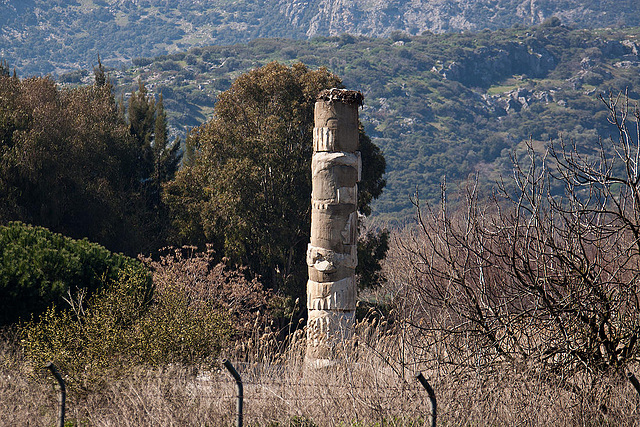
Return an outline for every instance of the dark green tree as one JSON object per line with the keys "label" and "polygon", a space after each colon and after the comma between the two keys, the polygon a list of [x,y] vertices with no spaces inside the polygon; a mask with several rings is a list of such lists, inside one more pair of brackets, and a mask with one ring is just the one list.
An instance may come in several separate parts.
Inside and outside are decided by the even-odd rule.
{"label": "dark green tree", "polygon": [[68,307],[66,300],[72,295],[83,295],[84,291],[89,294],[101,288],[105,282],[117,279],[120,272],[125,269],[130,268],[147,277],[146,284],[150,286],[151,280],[144,266],[135,259],[111,252],[99,245],[85,240],[75,240],[50,231],[44,228],[26,225],[18,222],[12,222],[5,226],[0,226],[0,305],[0,327],[21,320],[28,320],[31,315],[37,316],[54,303],[57,307]]}
{"label": "dark green tree", "polygon": [[132,227],[133,217],[128,207],[136,197],[137,182],[133,173],[137,151],[124,122],[119,118],[109,87],[91,86],[68,90],[59,90],[54,81],[48,78],[19,79],[8,77],[0,77],[0,142],[0,222],[18,220],[42,226],[75,238],[87,237],[114,250],[132,252],[137,244],[136,229]]}
{"label": "dark green tree", "polygon": [[387,281],[382,272],[382,267],[381,262],[384,258],[389,248],[389,231],[385,229],[380,231],[369,231],[361,236],[358,247],[358,265],[356,269],[356,273],[358,278],[358,285],[360,289],[373,288]]}
{"label": "dark green tree", "polygon": [[[173,178],[180,161],[180,140],[177,139],[169,145],[168,140],[167,118],[164,109],[162,93],[157,102],[148,92],[143,83],[139,80],[139,89],[132,94],[128,104],[128,118],[130,134],[136,139],[142,155],[139,164],[140,180],[150,182],[158,189],[165,182]],[[155,191],[159,194],[159,190]]]}
{"label": "dark green tree", "polygon": [[[275,62],[238,77],[229,90],[219,95],[212,120],[191,132],[186,143],[193,153],[188,165],[179,171],[174,181],[165,187],[165,199],[172,209],[177,242],[202,245],[209,243],[222,256],[237,264],[249,266],[253,273],[260,276],[265,284],[293,296],[303,296],[306,277],[306,249],[310,236],[310,199],[311,187],[310,166],[312,151],[313,112],[316,95],[323,89],[342,86],[341,79],[324,69],[313,71],[301,63],[288,67]],[[379,150],[362,133],[361,138],[364,175],[359,206],[363,212],[369,212],[369,202],[380,194],[383,186],[384,160]]]}
{"label": "dark green tree", "polygon": [[145,156],[145,161],[149,160],[146,157],[151,157],[151,144],[153,140],[155,127],[155,102],[153,97],[149,96],[148,91],[142,81],[138,80],[138,90],[133,92],[128,103],[128,118],[130,133],[136,140],[143,151],[148,151]]}
{"label": "dark green tree", "polygon": [[99,87],[105,86],[109,83],[106,75],[105,70],[101,62],[100,56],[98,56],[98,66],[94,68],[94,77],[95,85]]}
{"label": "dark green tree", "polygon": [[365,215],[371,215],[371,210],[370,205],[371,201],[378,198],[386,185],[386,181],[382,176],[386,168],[386,162],[381,150],[378,146],[374,144],[368,136],[364,133],[364,128],[360,124],[359,135],[359,144],[363,165],[362,176],[362,180],[358,185],[358,208],[359,212]]}
{"label": "dark green tree", "polygon": [[4,61],[0,62],[0,76],[8,77],[10,75],[9,73],[9,69],[8,64],[6,60],[2,60]]}
{"label": "dark green tree", "polygon": [[149,94],[143,83],[139,81],[138,91],[134,92],[129,100],[128,111],[129,131],[137,143],[139,154],[137,165],[137,173],[140,184],[141,195],[144,200],[145,205],[141,210],[149,212],[140,226],[147,231],[150,247],[158,248],[164,245],[168,234],[170,224],[167,218],[168,211],[161,198],[162,186],[174,177],[180,162],[180,140],[177,139],[169,145],[168,138],[167,118],[164,109],[162,93],[156,103],[153,96]]}
{"label": "dark green tree", "polygon": [[153,181],[160,185],[173,179],[179,165],[181,157],[180,151],[180,139],[176,138],[173,143],[169,144],[168,140],[167,117],[164,109],[163,96],[161,93],[159,99],[156,105],[156,117],[154,127],[154,138],[153,147],[154,169],[152,177]]}
{"label": "dark green tree", "polygon": [[144,126],[138,120],[132,127],[142,132],[133,132],[115,101],[110,83],[100,84],[102,71],[98,70],[97,84],[73,89],[60,89],[51,78],[18,79],[4,75],[0,76],[0,190],[0,225],[15,220],[42,226],[74,238],[87,238],[115,251],[121,251],[131,255],[150,252],[165,245],[168,223],[160,196],[162,183],[172,177],[179,161],[177,144],[165,148],[162,141],[155,150],[153,136],[160,133],[166,142],[166,118],[161,105],[159,117],[147,113],[156,109],[154,101],[135,93],[134,108],[143,112]]}

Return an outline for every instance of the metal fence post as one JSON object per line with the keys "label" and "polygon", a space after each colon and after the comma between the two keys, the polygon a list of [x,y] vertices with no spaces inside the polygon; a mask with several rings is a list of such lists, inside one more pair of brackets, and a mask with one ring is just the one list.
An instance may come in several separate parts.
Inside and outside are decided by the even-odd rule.
{"label": "metal fence post", "polygon": [[60,387],[59,400],[59,409],[58,422],[59,427],[64,427],[65,410],[66,392],[65,382],[55,366],[52,362],[48,362],[45,366],[45,368],[49,369],[56,379]]}
{"label": "metal fence post", "polygon": [[640,383],[633,373],[629,372],[627,374],[628,381],[629,380],[634,387],[637,393],[640,395]]}
{"label": "metal fence post", "polygon": [[242,427],[243,423],[243,386],[241,378],[237,371],[229,361],[225,359],[223,362],[224,365],[234,378],[236,382],[238,395],[237,398],[237,418],[236,427]]}
{"label": "metal fence post", "polygon": [[437,416],[436,398],[435,393],[433,389],[421,372],[416,376],[416,377],[427,391],[430,400],[431,406],[430,423],[431,427],[436,427],[436,414]]}

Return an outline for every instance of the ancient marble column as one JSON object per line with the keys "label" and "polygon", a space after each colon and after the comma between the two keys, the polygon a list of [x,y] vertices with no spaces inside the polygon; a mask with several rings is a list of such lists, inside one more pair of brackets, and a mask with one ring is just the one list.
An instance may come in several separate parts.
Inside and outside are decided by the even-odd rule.
{"label": "ancient marble column", "polygon": [[307,332],[307,360],[311,362],[331,361],[334,357],[335,346],[352,336],[355,313],[356,293],[355,270],[357,263],[357,186],[361,173],[361,160],[358,144],[358,109],[363,100],[362,93],[355,91],[332,89],[319,93],[315,106],[315,125],[313,134],[311,242],[308,246],[307,259],[309,277],[307,288],[308,325]]}

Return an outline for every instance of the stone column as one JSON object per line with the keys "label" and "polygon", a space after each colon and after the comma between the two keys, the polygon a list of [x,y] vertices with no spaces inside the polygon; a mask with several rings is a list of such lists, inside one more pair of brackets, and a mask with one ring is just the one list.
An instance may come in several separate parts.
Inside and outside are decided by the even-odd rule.
{"label": "stone column", "polygon": [[358,109],[363,100],[362,93],[355,91],[332,89],[319,93],[315,106],[315,125],[313,134],[311,242],[308,246],[307,259],[309,278],[307,286],[308,325],[307,330],[307,361],[313,363],[329,362],[334,358],[334,347],[352,336],[355,313],[356,293],[355,270],[357,263],[357,186],[361,173],[361,160],[358,144]]}

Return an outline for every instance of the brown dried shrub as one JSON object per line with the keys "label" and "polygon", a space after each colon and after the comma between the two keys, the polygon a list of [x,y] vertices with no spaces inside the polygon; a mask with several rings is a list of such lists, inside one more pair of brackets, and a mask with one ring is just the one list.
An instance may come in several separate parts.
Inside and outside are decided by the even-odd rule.
{"label": "brown dried shrub", "polygon": [[196,247],[168,248],[166,254],[156,261],[148,258],[142,259],[153,272],[153,282],[157,293],[162,293],[177,288],[189,301],[192,308],[204,305],[220,310],[228,315],[234,329],[234,338],[239,339],[252,335],[259,326],[271,323],[273,319],[271,312],[282,301],[268,290],[265,290],[257,278],[247,279],[244,268],[232,268],[223,263],[215,263],[212,251],[196,252]]}

